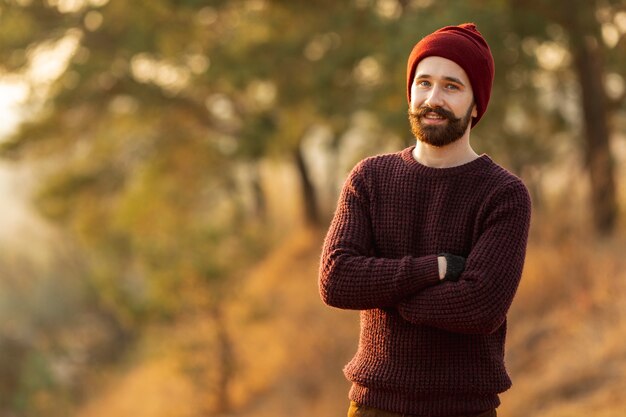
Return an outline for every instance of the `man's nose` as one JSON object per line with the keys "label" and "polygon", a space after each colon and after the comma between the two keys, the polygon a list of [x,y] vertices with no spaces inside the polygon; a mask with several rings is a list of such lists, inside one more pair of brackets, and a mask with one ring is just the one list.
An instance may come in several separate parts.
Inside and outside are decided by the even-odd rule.
{"label": "man's nose", "polygon": [[440,89],[437,87],[433,87],[429,92],[424,103],[425,104],[431,107],[442,107],[443,103],[442,96]]}

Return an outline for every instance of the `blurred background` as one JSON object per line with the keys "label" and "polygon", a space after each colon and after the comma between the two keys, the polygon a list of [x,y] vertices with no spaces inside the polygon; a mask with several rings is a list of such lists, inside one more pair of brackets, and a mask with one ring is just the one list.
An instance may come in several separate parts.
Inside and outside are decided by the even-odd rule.
{"label": "blurred background", "polygon": [[502,398],[501,416],[623,416],[626,411],[626,180],[626,0],[313,0],[0,0],[0,417],[344,416],[349,386],[340,370],[357,348],[358,313],[324,307],[317,293],[317,270],[322,241],[347,172],[364,156],[399,150],[413,143],[406,118],[406,58],[419,38],[444,25],[475,22],[491,46],[496,62],[496,78],[489,110],[472,133],[472,145],[524,179],[535,204],[525,274],[508,319],[507,364],[515,385]]}

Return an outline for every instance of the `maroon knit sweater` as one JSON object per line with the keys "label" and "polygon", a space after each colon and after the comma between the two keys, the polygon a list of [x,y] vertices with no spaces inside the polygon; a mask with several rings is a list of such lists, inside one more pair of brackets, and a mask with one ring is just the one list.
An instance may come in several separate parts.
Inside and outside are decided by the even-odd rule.
{"label": "maroon knit sweater", "polygon": [[[529,195],[521,180],[496,164],[486,154],[462,166],[440,169],[424,166],[413,160],[411,147],[397,153],[367,158],[354,168],[344,185],[336,212],[324,243],[319,276],[320,294],[326,304],[339,308],[361,310],[361,330],[358,351],[344,369],[345,376],[353,383],[349,398],[358,403],[393,412],[429,416],[461,415],[480,412],[500,405],[498,395],[512,385],[504,365],[504,349],[507,313],[519,283],[525,257],[531,207]],[[437,255],[446,252],[466,257],[466,266],[458,282],[441,282],[438,277]]]}

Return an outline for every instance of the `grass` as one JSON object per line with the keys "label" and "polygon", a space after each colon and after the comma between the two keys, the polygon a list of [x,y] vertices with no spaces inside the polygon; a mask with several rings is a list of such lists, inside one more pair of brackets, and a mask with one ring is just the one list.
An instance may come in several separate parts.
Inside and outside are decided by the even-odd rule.
{"label": "grass", "polygon": [[[229,413],[211,414],[211,378],[199,378],[189,370],[210,373],[214,334],[209,322],[201,313],[154,332],[142,344],[150,347],[151,354],[137,355],[137,361],[119,374],[78,413],[78,417],[123,416],[159,417],[163,416],[276,417],[335,416],[346,415],[348,385],[340,371],[356,349],[358,334],[358,314],[327,308],[319,299],[317,288],[317,270],[323,235],[320,231],[301,230],[288,238],[265,259],[249,271],[225,313],[236,356],[236,377],[229,386],[232,409]],[[580,416],[621,417],[626,407],[626,346],[623,342],[626,326],[626,240],[620,237],[603,240],[591,239],[580,233],[546,234],[539,232],[536,223],[522,282],[509,315],[509,330],[507,346],[507,365],[514,382],[513,388],[504,394],[499,414],[506,417],[575,417]]]}
{"label": "grass", "polygon": [[557,238],[553,236],[533,240],[530,244],[523,279],[509,316],[509,335],[507,347],[507,364],[514,382],[513,388],[503,396],[502,415],[511,417],[534,416],[564,417],[575,416],[622,416],[626,407],[626,399],[622,394],[626,389],[626,345],[622,342],[626,329],[626,259],[623,255],[626,249],[626,240],[622,237],[601,240],[581,231]]}

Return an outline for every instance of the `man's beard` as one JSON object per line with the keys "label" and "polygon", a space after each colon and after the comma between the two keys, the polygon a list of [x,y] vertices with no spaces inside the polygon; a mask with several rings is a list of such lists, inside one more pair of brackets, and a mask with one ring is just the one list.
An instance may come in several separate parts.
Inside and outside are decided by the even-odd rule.
{"label": "man's beard", "polygon": [[[453,113],[440,107],[434,107],[424,106],[413,112],[409,109],[408,115],[412,132],[418,140],[436,147],[443,147],[456,141],[462,137],[472,119],[472,112],[474,103],[469,108],[464,117],[460,118],[456,118]],[[447,119],[448,123],[442,126],[432,126],[423,124],[421,120],[430,111]]]}

